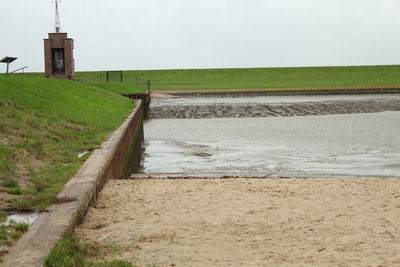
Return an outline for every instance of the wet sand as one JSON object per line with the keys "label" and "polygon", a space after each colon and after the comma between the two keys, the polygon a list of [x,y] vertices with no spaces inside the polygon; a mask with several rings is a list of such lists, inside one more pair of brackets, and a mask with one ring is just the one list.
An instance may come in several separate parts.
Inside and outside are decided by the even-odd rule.
{"label": "wet sand", "polygon": [[390,98],[390,97],[385,98],[367,99],[340,100],[303,102],[281,103],[213,103],[205,104],[207,103],[195,104],[169,104],[161,102],[156,102],[151,105],[149,111],[149,119],[193,119],[216,118],[240,118],[294,116],[328,115],[339,114],[371,113],[387,111],[400,111],[400,98],[396,97]]}
{"label": "wet sand", "polygon": [[118,252],[102,255],[106,258],[115,258],[128,260],[140,266],[323,266],[400,266],[400,249],[399,245],[400,233],[400,179],[383,178],[357,179],[332,179],[328,178],[298,179],[268,179],[184,179],[170,180],[164,179],[117,180],[109,182],[101,193],[96,207],[91,208],[82,225],[76,229],[77,236],[84,240],[123,246]]}

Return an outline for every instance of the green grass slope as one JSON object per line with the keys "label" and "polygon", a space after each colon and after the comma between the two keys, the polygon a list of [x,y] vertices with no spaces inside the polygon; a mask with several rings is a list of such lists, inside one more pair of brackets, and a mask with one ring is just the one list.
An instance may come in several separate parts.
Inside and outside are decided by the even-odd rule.
{"label": "green grass slope", "polygon": [[75,236],[66,236],[61,238],[56,246],[48,256],[43,267],[68,267],[72,266],[87,267],[135,267],[135,265],[125,261],[116,260],[106,261],[98,261],[99,256],[101,259],[101,254],[113,253],[117,253],[126,249],[124,246],[112,245],[102,245],[95,243],[86,243],[80,242]]}
{"label": "green grass slope", "polygon": [[134,107],[131,101],[108,90],[83,84],[75,81],[24,77],[10,77],[0,76],[0,209],[15,209],[19,210],[42,209],[50,205],[63,186],[77,171],[87,157],[78,158],[78,152],[92,149],[100,145],[103,140],[125,120]]}
{"label": "green grass slope", "polygon": [[[203,69],[181,70],[156,70],[134,71],[124,71],[125,83],[135,84],[136,79],[143,80],[151,80],[151,89],[243,89],[266,88],[320,87],[374,86],[400,85],[400,65],[389,65],[387,66],[358,66],[336,67],[303,67],[281,68],[260,68],[238,69]],[[105,72],[77,72],[76,77],[81,80],[102,82],[105,78]]]}
{"label": "green grass slope", "polygon": [[128,83],[118,82],[96,82],[91,84],[91,85],[105,89],[106,89],[115,93],[120,94],[136,94],[145,93],[148,91],[147,89],[139,88],[135,86]]}

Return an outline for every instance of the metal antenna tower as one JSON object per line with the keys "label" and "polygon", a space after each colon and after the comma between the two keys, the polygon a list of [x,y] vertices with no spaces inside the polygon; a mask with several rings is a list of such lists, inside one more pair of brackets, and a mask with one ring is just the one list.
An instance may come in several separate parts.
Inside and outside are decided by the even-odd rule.
{"label": "metal antenna tower", "polygon": [[53,0],[53,1],[55,4],[55,31],[56,33],[60,33],[61,32],[61,28],[59,12],[59,7],[58,7],[60,2],[62,1],[60,0]]}

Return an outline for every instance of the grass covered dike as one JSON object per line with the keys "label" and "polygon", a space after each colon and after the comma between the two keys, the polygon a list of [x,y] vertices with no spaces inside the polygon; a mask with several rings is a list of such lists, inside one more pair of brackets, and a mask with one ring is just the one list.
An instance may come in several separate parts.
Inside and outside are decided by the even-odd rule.
{"label": "grass covered dike", "polygon": [[[379,86],[396,86],[400,85],[400,65],[383,65],[381,66],[355,66],[333,67],[301,67],[279,68],[247,68],[225,69],[194,69],[172,70],[140,70],[124,71],[124,81],[128,84],[134,85],[137,80],[151,80],[151,89],[245,89],[268,88],[288,88],[311,87],[326,87]],[[105,76],[105,72],[100,72],[78,72],[76,75],[77,79],[98,83],[104,82]]]}
{"label": "grass covered dike", "polygon": [[[90,153],[81,158],[77,157],[79,152],[92,150],[99,146],[113,130],[120,126],[134,108],[134,104],[129,100],[109,90],[68,80],[61,80],[38,78],[0,76],[0,222],[4,221],[8,215],[7,211],[20,211],[43,210],[48,206],[54,203],[56,196],[62,189],[64,185],[78,170]],[[8,247],[13,245],[20,236],[28,230],[28,224],[22,224],[12,223],[8,225],[0,225],[0,246]],[[5,252],[2,248],[1,255]]]}
{"label": "grass covered dike", "polygon": [[77,158],[79,152],[91,150],[100,145],[103,140],[125,120],[135,106],[129,100],[110,91],[97,87],[89,86],[73,81],[35,78],[9,77],[2,76],[0,82],[0,209],[5,210],[41,210],[52,204],[57,194],[63,186],[77,171],[89,154],[81,158]]}

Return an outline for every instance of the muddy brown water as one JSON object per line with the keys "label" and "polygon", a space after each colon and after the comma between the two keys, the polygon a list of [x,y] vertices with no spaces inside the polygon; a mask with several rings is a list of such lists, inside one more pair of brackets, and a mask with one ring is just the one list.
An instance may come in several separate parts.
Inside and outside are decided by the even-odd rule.
{"label": "muddy brown water", "polygon": [[[297,177],[390,176],[400,177],[400,112],[389,111],[380,113],[290,117],[194,119],[166,119],[150,120],[145,123],[145,153],[142,165],[142,173],[162,173],[211,174],[215,176]],[[201,99],[202,103],[221,101],[222,103],[232,101],[236,103],[263,103],[267,101],[279,102],[320,101],[339,99],[355,99],[398,98],[399,95],[391,96],[332,96],[259,98],[226,99]],[[175,105],[179,100],[182,104],[194,99],[172,99]],[[169,100],[162,100],[162,106]]]}

